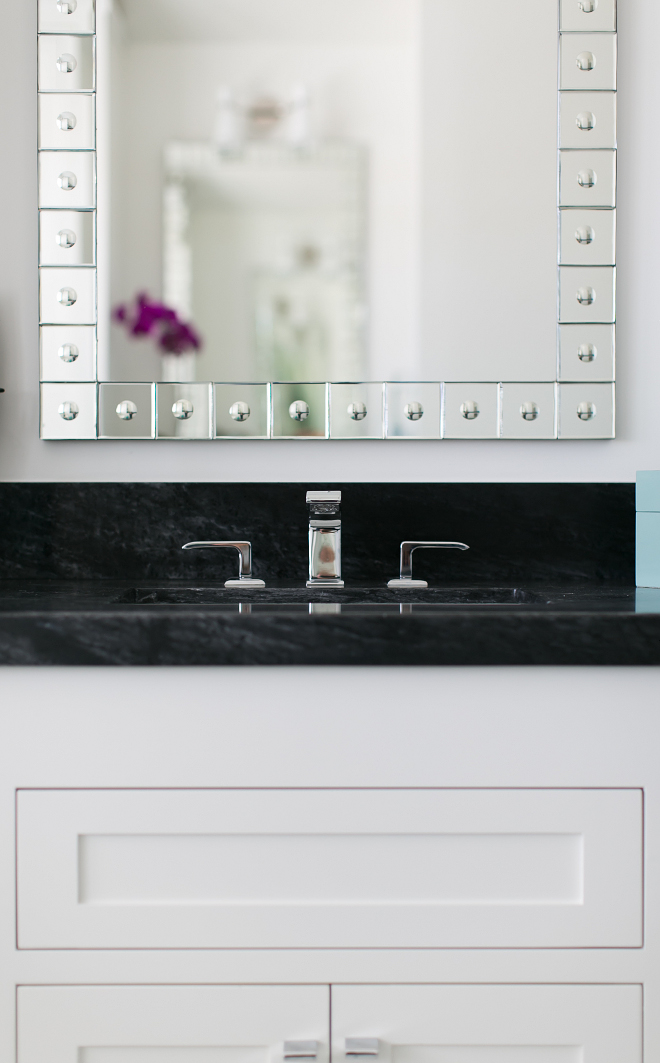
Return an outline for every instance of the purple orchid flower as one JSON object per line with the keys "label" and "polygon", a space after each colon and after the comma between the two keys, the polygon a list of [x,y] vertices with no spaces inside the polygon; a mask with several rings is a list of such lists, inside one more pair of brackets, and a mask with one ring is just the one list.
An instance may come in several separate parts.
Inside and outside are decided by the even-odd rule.
{"label": "purple orchid flower", "polygon": [[161,302],[152,301],[147,293],[139,293],[133,304],[120,304],[113,311],[113,319],[127,328],[130,334],[136,337],[147,336],[154,338],[162,351],[172,354],[182,354],[191,350],[199,350],[202,345],[201,338],[192,325],[183,322],[175,311]]}

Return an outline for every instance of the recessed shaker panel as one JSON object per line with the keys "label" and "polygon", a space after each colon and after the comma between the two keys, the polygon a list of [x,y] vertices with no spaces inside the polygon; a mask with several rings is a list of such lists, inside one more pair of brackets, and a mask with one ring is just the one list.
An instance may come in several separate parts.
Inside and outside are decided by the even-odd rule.
{"label": "recessed shaker panel", "polygon": [[22,986],[18,991],[19,1063],[153,1063],[283,1063],[284,1042],[316,1042],[316,1063],[325,1063],[328,1057],[329,988],[321,985],[89,985],[43,986]]}
{"label": "recessed shaker panel", "polygon": [[642,1063],[642,986],[633,984],[595,985],[497,985],[445,985],[339,985],[332,988],[332,1053],[335,1063],[351,1063],[350,1039],[367,1036],[378,1039],[390,1063],[596,1063]]}
{"label": "recessed shaker panel", "polygon": [[161,790],[23,791],[18,798],[18,911],[20,948],[542,947],[637,946],[642,944],[641,871],[641,795],[639,790],[319,790]]}

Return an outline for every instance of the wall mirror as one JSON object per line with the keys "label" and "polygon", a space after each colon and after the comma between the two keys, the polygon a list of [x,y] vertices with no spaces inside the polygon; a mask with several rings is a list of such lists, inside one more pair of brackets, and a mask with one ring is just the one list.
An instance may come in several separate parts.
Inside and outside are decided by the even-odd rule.
{"label": "wall mirror", "polygon": [[614,427],[616,151],[616,0],[352,0],[59,0],[38,0],[41,432],[46,439],[401,438],[519,439],[612,438]]}

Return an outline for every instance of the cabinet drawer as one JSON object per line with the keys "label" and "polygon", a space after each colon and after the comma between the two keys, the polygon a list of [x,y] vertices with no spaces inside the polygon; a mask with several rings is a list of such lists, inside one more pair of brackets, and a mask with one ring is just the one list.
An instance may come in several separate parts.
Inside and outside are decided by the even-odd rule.
{"label": "cabinet drawer", "polygon": [[538,947],[640,946],[642,942],[642,793],[638,790],[414,790],[21,790],[18,795],[18,918],[19,948]]}
{"label": "cabinet drawer", "polygon": [[351,1063],[346,1053],[346,1039],[358,1037],[378,1038],[378,1063],[534,1063],[640,1063],[642,1056],[642,990],[640,985],[447,985],[332,986],[332,1047],[335,1063]]}
{"label": "cabinet drawer", "polygon": [[133,1063],[261,1063],[283,1063],[285,1041],[316,1041],[316,1063],[325,1063],[328,1057],[329,990],[327,986],[181,986],[31,986],[18,989],[18,1063]]}

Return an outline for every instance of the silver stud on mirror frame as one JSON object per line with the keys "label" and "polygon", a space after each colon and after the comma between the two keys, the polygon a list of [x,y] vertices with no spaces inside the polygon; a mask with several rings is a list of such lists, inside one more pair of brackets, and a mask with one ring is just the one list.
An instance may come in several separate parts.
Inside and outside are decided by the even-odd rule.
{"label": "silver stud on mirror frame", "polygon": [[588,51],[584,51],[579,53],[576,59],[576,66],[582,71],[590,71],[594,69],[596,64],[596,58],[592,52]]}
{"label": "silver stud on mirror frame", "polygon": [[586,169],[584,170],[580,170],[577,175],[577,181],[580,187],[587,188],[593,188],[597,182],[597,175],[593,169]]}
{"label": "silver stud on mirror frame", "polygon": [[57,0],[57,9],[60,14],[69,15],[74,13],[77,8],[77,0]]}
{"label": "silver stud on mirror frame", "polygon": [[296,400],[289,405],[289,414],[290,418],[296,421],[301,422],[308,418],[310,411],[308,404],[301,400]]}
{"label": "silver stud on mirror frame", "polygon": [[589,111],[583,111],[578,114],[576,118],[576,124],[579,129],[583,131],[590,131],[594,129],[596,122],[595,114]]}
{"label": "silver stud on mirror frame", "polygon": [[577,351],[578,357],[583,362],[588,363],[593,362],[597,356],[597,349],[595,345],[591,343],[584,343],[579,346]]}
{"label": "silver stud on mirror frame", "polygon": [[527,421],[533,421],[537,419],[540,411],[538,405],[531,401],[523,403],[520,408],[520,413],[522,418]]}
{"label": "silver stud on mirror frame", "polygon": [[595,230],[590,226],[584,226],[577,229],[575,233],[575,238],[578,243],[582,245],[587,245],[592,243],[595,238]]}
{"label": "silver stud on mirror frame", "polygon": [[189,400],[181,399],[174,402],[172,406],[172,413],[174,417],[180,420],[187,420],[194,414],[194,406]]}
{"label": "silver stud on mirror frame", "polygon": [[64,74],[71,73],[77,68],[77,62],[74,56],[68,53],[64,53],[56,60],[56,65],[59,72]]}
{"label": "silver stud on mirror frame", "polygon": [[460,407],[460,412],[465,419],[476,419],[479,415],[480,411],[477,403],[473,401],[464,402]]}
{"label": "silver stud on mirror frame", "polygon": [[578,404],[577,411],[577,415],[582,421],[587,421],[593,418],[596,414],[596,407],[593,403],[585,401]]}
{"label": "silver stud on mirror frame", "polygon": [[77,123],[77,119],[73,113],[68,111],[60,113],[57,117],[56,122],[58,128],[63,131],[70,131],[74,129]]}
{"label": "silver stud on mirror frame", "polygon": [[73,306],[77,300],[77,292],[72,287],[64,287],[57,292],[57,299],[60,304],[66,307]]}
{"label": "silver stud on mirror frame", "polygon": [[244,422],[250,417],[251,411],[249,405],[243,401],[237,401],[231,405],[228,412],[231,418],[238,422]]}
{"label": "silver stud on mirror frame", "polygon": [[136,404],[130,400],[123,400],[116,406],[116,413],[119,419],[125,421],[129,421],[134,418],[138,411]]}
{"label": "silver stud on mirror frame", "polygon": [[411,421],[417,421],[423,417],[424,411],[422,404],[418,402],[414,402],[407,404],[404,408],[404,413],[407,419]]}
{"label": "silver stud on mirror frame", "polygon": [[591,287],[580,287],[576,293],[576,298],[580,305],[591,305],[595,302],[596,296],[595,290]]}
{"label": "silver stud on mirror frame", "polygon": [[73,363],[79,356],[79,350],[77,345],[68,343],[59,347],[58,352],[58,356],[64,363]]}
{"label": "silver stud on mirror frame", "polygon": [[77,177],[72,171],[65,171],[60,173],[57,179],[57,184],[60,189],[67,191],[73,190],[77,185]]}
{"label": "silver stud on mirror frame", "polygon": [[355,402],[348,405],[347,412],[350,418],[356,421],[363,420],[367,415],[367,406],[362,402]]}
{"label": "silver stud on mirror frame", "polygon": [[584,13],[593,13],[596,9],[598,5],[598,0],[578,0],[578,8]]}
{"label": "silver stud on mirror frame", "polygon": [[75,402],[65,401],[58,408],[58,413],[62,419],[69,421],[73,420],[79,415],[79,407]]}
{"label": "silver stud on mirror frame", "polygon": [[77,237],[73,231],[69,229],[63,229],[58,232],[55,239],[57,245],[65,249],[70,249],[75,245]]}

